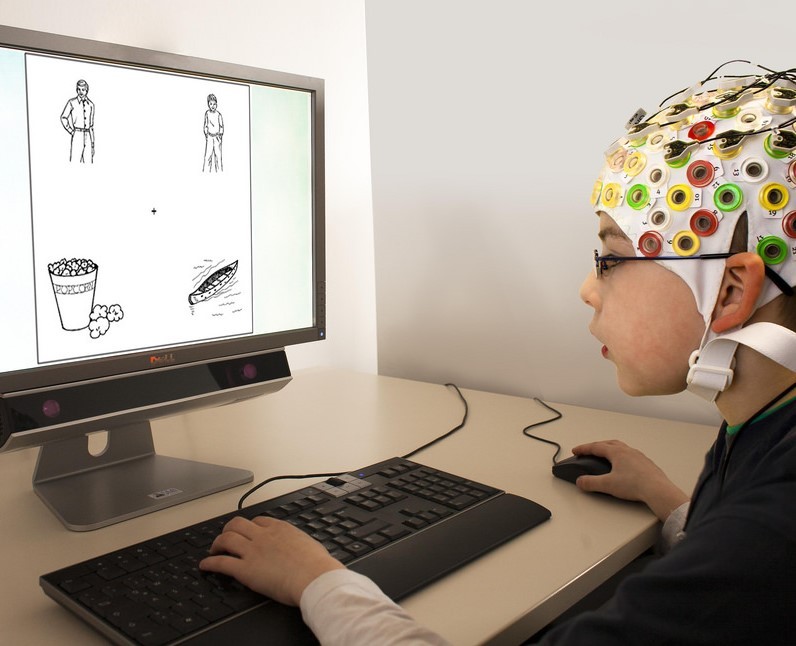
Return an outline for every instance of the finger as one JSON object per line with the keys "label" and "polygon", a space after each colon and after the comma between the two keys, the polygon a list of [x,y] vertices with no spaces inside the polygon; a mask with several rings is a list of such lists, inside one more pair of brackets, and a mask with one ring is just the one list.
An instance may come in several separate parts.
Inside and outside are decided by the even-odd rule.
{"label": "finger", "polygon": [[573,447],[572,452],[576,455],[595,455],[599,457],[609,457],[609,455],[613,453],[618,446],[622,445],[622,443],[616,440],[608,440],[606,441],[602,441],[587,443]]}
{"label": "finger", "polygon": [[222,531],[223,532],[235,532],[247,538],[252,538],[252,532],[257,529],[255,525],[252,521],[240,516],[236,516],[226,523]]}
{"label": "finger", "polygon": [[285,522],[266,516],[256,516],[251,522],[256,525],[260,527],[266,528],[275,526]]}
{"label": "finger", "polygon": [[225,555],[209,556],[200,561],[198,565],[200,570],[209,572],[213,572],[226,575],[238,579],[245,573],[247,566],[243,561],[237,558]]}
{"label": "finger", "polygon": [[604,492],[605,490],[604,485],[606,484],[604,480],[609,477],[607,473],[606,475],[596,476],[588,476],[586,475],[578,477],[576,481],[576,485],[581,491],[588,492]]}
{"label": "finger", "polygon": [[221,554],[225,553],[233,556],[240,557],[244,554],[246,550],[251,544],[251,540],[234,531],[225,531],[215,539],[212,544],[209,551],[210,554]]}

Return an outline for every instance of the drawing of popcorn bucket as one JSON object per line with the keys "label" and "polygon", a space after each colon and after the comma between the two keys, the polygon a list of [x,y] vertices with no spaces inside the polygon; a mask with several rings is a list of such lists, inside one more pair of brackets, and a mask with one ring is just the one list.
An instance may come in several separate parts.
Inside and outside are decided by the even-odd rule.
{"label": "drawing of popcorn bucket", "polygon": [[49,272],[58,309],[62,328],[71,331],[83,329],[89,325],[93,305],[98,266],[91,260],[87,259],[63,259],[48,265]]}

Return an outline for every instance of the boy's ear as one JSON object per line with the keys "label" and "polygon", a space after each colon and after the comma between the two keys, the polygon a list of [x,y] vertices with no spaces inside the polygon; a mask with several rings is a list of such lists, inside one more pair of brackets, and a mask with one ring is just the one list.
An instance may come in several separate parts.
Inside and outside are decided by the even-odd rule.
{"label": "boy's ear", "polygon": [[765,278],[765,266],[761,257],[755,253],[745,252],[733,255],[726,260],[725,270],[716,305],[713,314],[711,328],[715,333],[722,333],[732,328],[740,326],[747,322],[754,312],[756,304],[761,292]]}

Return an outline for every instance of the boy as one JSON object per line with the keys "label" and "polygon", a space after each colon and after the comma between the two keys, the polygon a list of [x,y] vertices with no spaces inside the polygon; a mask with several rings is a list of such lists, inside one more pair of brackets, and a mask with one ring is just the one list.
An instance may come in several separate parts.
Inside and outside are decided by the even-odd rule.
{"label": "boy", "polygon": [[[789,159],[796,146],[796,89],[789,73],[768,73],[761,76],[710,78],[682,93],[653,117],[632,119],[627,135],[613,144],[591,200],[599,216],[602,253],[595,252],[596,273],[582,284],[581,297],[595,312],[589,331],[603,343],[602,354],[616,365],[619,386],[630,395],[668,394],[688,389],[715,403],[725,420],[690,502],[649,459],[620,443],[602,442],[575,447],[574,452],[601,455],[613,462],[609,475],[579,478],[580,488],[644,501],[663,521],[672,546],[667,554],[621,584],[612,600],[600,610],[584,613],[543,636],[545,643],[590,644],[667,643],[792,644],[796,618],[792,605],[796,595],[796,299],[796,162]],[[301,531],[272,519],[234,520],[230,522],[200,567],[233,575],[244,583],[284,603],[301,605],[303,616],[322,643],[442,643],[441,639],[416,624],[366,579],[348,571]]]}
{"label": "boy", "polygon": [[205,113],[203,129],[206,140],[204,159],[203,172],[223,171],[222,144],[224,132],[224,123],[222,115],[217,109],[217,97],[213,94],[209,94],[207,98],[208,109]]}

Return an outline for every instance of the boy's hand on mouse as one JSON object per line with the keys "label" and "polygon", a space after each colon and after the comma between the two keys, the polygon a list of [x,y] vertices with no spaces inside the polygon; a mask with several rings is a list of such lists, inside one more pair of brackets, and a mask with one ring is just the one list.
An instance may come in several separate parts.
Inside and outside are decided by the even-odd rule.
{"label": "boy's hand on mouse", "polygon": [[258,517],[251,521],[238,516],[229,521],[210,549],[210,556],[201,561],[199,566],[203,571],[216,572],[233,577],[248,587],[281,603],[297,606],[305,587],[324,572],[345,567],[332,557],[322,545],[300,530],[289,523],[266,517]]}
{"label": "boy's hand on mouse", "polygon": [[689,500],[689,496],[677,487],[654,462],[641,452],[617,440],[610,440],[579,445],[573,448],[573,453],[577,455],[589,454],[606,458],[612,463],[611,473],[599,476],[580,476],[576,484],[582,491],[605,493],[621,499],[644,502],[661,521],[665,521],[671,512],[685,502]]}

